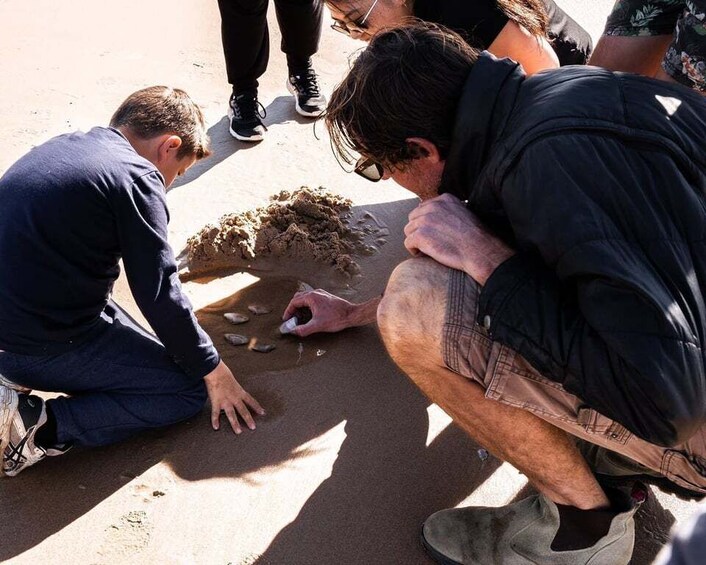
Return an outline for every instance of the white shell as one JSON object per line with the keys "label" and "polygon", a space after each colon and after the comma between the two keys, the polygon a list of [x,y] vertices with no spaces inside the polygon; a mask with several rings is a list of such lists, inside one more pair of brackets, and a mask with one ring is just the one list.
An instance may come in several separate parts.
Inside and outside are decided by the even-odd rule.
{"label": "white shell", "polygon": [[235,325],[242,324],[249,321],[249,317],[245,315],[238,313],[224,313],[223,315],[226,320],[231,323]]}
{"label": "white shell", "polygon": [[281,334],[290,334],[295,329],[298,324],[298,320],[296,316],[295,316],[283,322],[280,326],[279,330]]}
{"label": "white shell", "polygon": [[252,313],[256,315],[260,315],[269,314],[271,311],[271,309],[267,307],[261,305],[255,304],[248,306],[248,310]]}
{"label": "white shell", "polygon": [[229,343],[236,346],[243,345],[247,344],[249,341],[249,337],[239,334],[229,333],[224,335],[224,339]]}

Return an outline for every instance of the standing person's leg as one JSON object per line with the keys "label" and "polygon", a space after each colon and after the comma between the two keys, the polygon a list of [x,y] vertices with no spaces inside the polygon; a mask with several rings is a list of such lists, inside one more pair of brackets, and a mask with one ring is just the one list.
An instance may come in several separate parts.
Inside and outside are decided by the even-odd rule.
{"label": "standing person's leg", "polygon": [[[445,562],[474,563],[499,562],[519,553],[532,562],[584,563],[598,554],[606,556],[595,563],[627,563],[632,552],[634,525],[632,519],[636,506],[633,502],[603,490],[575,446],[575,440],[565,432],[515,403],[508,404],[489,398],[489,392],[496,393],[512,379],[513,360],[499,344],[494,344],[475,322],[479,287],[465,275],[442,266],[430,259],[413,259],[402,264],[393,273],[378,311],[378,321],[385,344],[392,358],[423,392],[449,414],[471,437],[524,473],[542,495],[498,509],[468,508],[443,511],[432,516],[424,526],[424,540],[433,555]],[[575,550],[571,557],[561,552]]]}
{"label": "standing person's leg", "polygon": [[257,141],[262,140],[265,130],[261,120],[264,115],[257,101],[258,78],[264,74],[267,67],[269,56],[269,32],[267,22],[268,0],[218,0],[221,17],[221,33],[228,80],[232,87],[232,93],[229,104],[230,133],[237,139],[244,141]]}
{"label": "standing person's leg", "polygon": [[318,80],[312,64],[311,57],[317,52],[321,35],[323,15],[323,0],[275,0],[276,12],[282,36],[281,50],[286,54],[288,67],[288,78],[287,87],[295,98],[295,106],[298,113],[305,116],[312,117],[320,115],[325,109],[326,101],[320,91]]}
{"label": "standing person's leg", "polygon": [[683,9],[683,3],[660,0],[618,0],[607,20],[605,29],[592,54],[589,64],[603,67],[613,71],[631,72],[653,77],[658,71],[668,45],[671,41],[676,23]]}
{"label": "standing person's leg", "polygon": [[[107,328],[95,338],[68,353],[49,356],[29,356],[0,353],[0,372],[9,380],[32,389],[69,394],[46,402],[46,414],[36,413],[33,422],[24,421],[23,426],[32,436],[27,443],[33,443],[36,432],[37,445],[44,451],[59,443],[87,446],[105,445],[125,439],[142,431],[166,426],[192,417],[202,409],[207,397],[204,380],[190,378],[172,361],[159,341],[141,328],[119,308],[109,305],[104,314]],[[3,457],[12,475],[29,465],[22,461],[9,461]],[[20,395],[20,406],[29,399],[36,399],[33,404],[41,403],[37,397]],[[51,425],[53,433],[47,434],[46,425]],[[15,473],[15,462],[21,465]],[[48,424],[40,423],[46,416]]]}

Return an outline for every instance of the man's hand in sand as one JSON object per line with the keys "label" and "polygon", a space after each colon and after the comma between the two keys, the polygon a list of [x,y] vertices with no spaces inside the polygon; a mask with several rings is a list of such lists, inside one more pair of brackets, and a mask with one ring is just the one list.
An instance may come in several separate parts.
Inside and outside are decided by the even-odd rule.
{"label": "man's hand in sand", "polygon": [[313,317],[308,323],[297,326],[291,333],[300,337],[305,337],[314,333],[337,332],[350,327],[365,325],[374,322],[376,318],[377,307],[381,298],[375,298],[365,303],[355,304],[334,295],[322,289],[318,289],[296,293],[287,307],[283,315],[283,320],[287,320],[296,315],[296,311],[301,308],[309,308]]}
{"label": "man's hand in sand", "polygon": [[234,377],[229,369],[222,360],[215,369],[204,378],[211,406],[211,422],[214,430],[218,430],[220,426],[220,413],[224,411],[235,434],[239,434],[243,431],[238,418],[238,414],[252,431],[256,426],[249,409],[260,415],[264,416],[265,412],[256,400],[244,390]]}
{"label": "man's hand in sand", "polygon": [[445,194],[423,202],[409,214],[409,222],[405,228],[405,246],[414,256],[421,253],[450,268],[464,271],[481,285],[485,284],[486,280],[499,265],[515,253],[501,241],[490,233],[470,210],[458,198]]}

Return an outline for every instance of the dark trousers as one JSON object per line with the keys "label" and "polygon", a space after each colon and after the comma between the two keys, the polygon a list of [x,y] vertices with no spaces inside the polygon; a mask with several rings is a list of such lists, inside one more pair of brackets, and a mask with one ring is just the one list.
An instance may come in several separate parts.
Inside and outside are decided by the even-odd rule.
{"label": "dark trousers", "polygon": [[[257,80],[266,70],[269,57],[269,34],[267,22],[268,0],[218,0],[221,17],[222,39],[228,79],[237,92],[257,88],[258,84]],[[323,4],[321,0],[275,0],[276,13],[282,36],[281,50],[286,54],[290,69],[305,67],[311,56],[317,52],[322,26]]]}
{"label": "dark trousers", "polygon": [[0,373],[8,380],[31,389],[50,392],[63,392],[69,395],[47,401],[57,420],[57,441],[87,446],[105,445],[122,440],[141,431],[161,427],[178,422],[193,416],[202,410],[207,397],[204,380],[189,377],[173,362],[160,342],[142,328],[115,304],[110,302],[102,315],[111,324],[98,335],[69,352],[57,355],[33,356],[0,352]]}

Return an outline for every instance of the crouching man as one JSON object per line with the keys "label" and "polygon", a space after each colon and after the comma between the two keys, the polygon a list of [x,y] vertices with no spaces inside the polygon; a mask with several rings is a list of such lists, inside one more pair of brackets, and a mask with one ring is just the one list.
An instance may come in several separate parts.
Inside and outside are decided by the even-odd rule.
{"label": "crouching man", "polygon": [[[252,430],[255,426],[250,411],[264,413],[256,401],[239,385],[196,320],[191,307],[180,286],[173,253],[167,240],[166,188],[195,162],[210,153],[201,109],[183,91],[159,86],[132,93],[114,114],[109,128],[97,127],[88,132],[59,136],[37,147],[11,167],[0,180],[0,444],[5,475],[13,476],[49,455],[63,454],[71,445],[98,446],[122,440],[141,431],[179,422],[201,411],[208,395],[212,408],[212,426],[218,429],[220,412],[224,410],[235,433],[242,431],[237,413]],[[138,326],[110,297],[121,259],[135,300],[159,339]],[[32,389],[69,394],[46,402],[28,392]]]}
{"label": "crouching man", "polygon": [[390,30],[375,37],[332,96],[326,119],[335,148],[344,157],[363,155],[355,170],[371,180],[391,178],[423,198],[405,229],[405,245],[415,257],[396,267],[382,299],[355,305],[319,290],[296,294],[284,316],[305,305],[313,311],[312,321],[296,330],[300,336],[376,321],[390,355],[430,399],[442,407],[472,438],[524,473],[540,494],[502,508],[467,508],[439,511],[427,520],[422,531],[426,547],[440,563],[628,563],[633,547],[636,497],[622,497],[601,480],[613,475],[648,477],[666,488],[699,498],[706,492],[706,383],[703,352],[706,339],[706,256],[702,250],[706,231],[706,100],[684,87],[589,67],[570,67],[527,77],[516,63],[472,50],[458,37],[438,28],[415,26]]}

